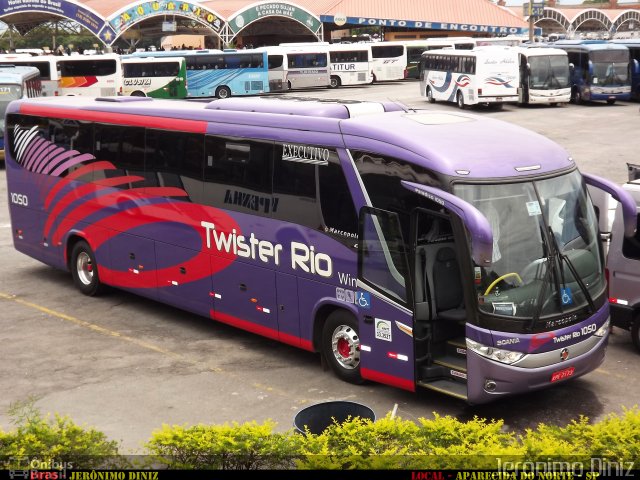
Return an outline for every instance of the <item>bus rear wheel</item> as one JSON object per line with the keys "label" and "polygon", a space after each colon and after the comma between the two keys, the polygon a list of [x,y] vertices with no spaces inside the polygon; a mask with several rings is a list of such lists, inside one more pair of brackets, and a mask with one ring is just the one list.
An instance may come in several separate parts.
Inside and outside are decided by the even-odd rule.
{"label": "bus rear wheel", "polygon": [[615,104],[616,100],[614,99],[607,99],[606,101],[608,105],[611,105]]}
{"label": "bus rear wheel", "polygon": [[220,99],[225,99],[230,97],[231,95],[231,90],[226,86],[219,86],[216,91],[215,96]]}
{"label": "bus rear wheel", "polygon": [[141,91],[133,91],[130,96],[139,97],[145,97],[146,95]]}
{"label": "bus rear wheel", "polygon": [[339,77],[335,76],[331,76],[330,81],[330,88],[337,88],[341,86],[341,83]]}
{"label": "bus rear wheel", "polygon": [[98,294],[103,290],[103,286],[100,282],[98,268],[94,253],[88,243],[83,240],[79,240],[73,247],[71,254],[70,266],[74,283],[80,292],[88,296],[94,296]]}
{"label": "bus rear wheel", "polygon": [[364,383],[360,373],[360,338],[358,332],[356,319],[350,314],[342,310],[337,310],[329,315],[323,327],[322,340],[322,352],[334,373],[341,379],[347,382],[357,384]]}
{"label": "bus rear wheel", "polygon": [[428,102],[432,104],[435,103],[435,98],[433,97],[433,93],[431,87],[427,87],[426,94]]}
{"label": "bus rear wheel", "polygon": [[465,109],[465,105],[464,98],[462,92],[458,91],[456,98],[456,100],[458,108],[463,109]]}

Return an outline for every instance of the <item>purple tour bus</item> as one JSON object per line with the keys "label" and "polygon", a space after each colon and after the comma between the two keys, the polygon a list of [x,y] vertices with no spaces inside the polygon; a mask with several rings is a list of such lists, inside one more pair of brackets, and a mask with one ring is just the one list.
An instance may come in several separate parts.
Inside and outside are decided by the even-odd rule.
{"label": "purple tour bus", "polygon": [[92,296],[109,284],[313,352],[320,352],[339,378],[355,383],[371,380],[408,390],[431,389],[477,404],[559,383],[594,370],[604,359],[609,323],[609,309],[597,220],[586,185],[604,189],[623,203],[627,236],[635,231],[635,203],[618,185],[580,172],[566,151],[546,138],[510,124],[459,112],[405,111],[395,104],[270,98],[236,98],[199,103],[131,97],[96,98],[66,97],[11,102],[6,117],[8,144],[6,163],[11,221],[16,249],[49,265],[69,270],[80,292]]}

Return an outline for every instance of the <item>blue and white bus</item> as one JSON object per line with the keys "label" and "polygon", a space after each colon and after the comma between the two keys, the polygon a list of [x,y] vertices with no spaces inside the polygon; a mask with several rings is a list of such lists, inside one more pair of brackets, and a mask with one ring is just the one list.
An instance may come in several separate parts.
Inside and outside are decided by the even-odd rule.
{"label": "blue and white bus", "polygon": [[629,68],[631,73],[631,97],[635,100],[640,100],[640,39],[636,38],[632,39],[617,39],[611,40],[611,43],[625,46],[629,49],[630,55],[630,64]]}
{"label": "blue and white bus", "polygon": [[610,106],[618,100],[629,100],[631,92],[631,81],[629,73],[629,50],[626,46],[598,40],[562,40],[554,43],[553,46],[567,51],[570,66],[571,82],[571,100],[578,104],[584,101],[592,101],[605,100]]}
{"label": "blue and white bus", "polygon": [[139,52],[128,55],[122,58],[149,57],[182,57],[186,58],[187,78],[187,98],[209,97],[226,98],[232,96],[255,95],[269,92],[268,62],[266,51],[242,50],[225,51],[217,50],[171,50],[156,52]]}
{"label": "blue and white bus", "polygon": [[11,101],[22,98],[33,98],[41,96],[43,87],[40,72],[37,67],[25,66],[0,65],[0,161],[4,161],[4,118],[7,107]]}
{"label": "blue and white bus", "polygon": [[5,164],[14,248],[47,264],[69,271],[82,294],[96,295],[104,284],[139,294],[322,355],[340,378],[355,383],[371,380],[408,390],[431,389],[477,404],[562,383],[592,371],[603,362],[609,331],[609,308],[598,222],[586,185],[607,191],[623,203],[625,236],[635,235],[637,206],[629,194],[611,182],[580,172],[567,151],[544,137],[514,125],[461,112],[404,110],[397,104],[283,99],[277,97],[233,98],[205,103],[137,97],[65,97],[11,102],[7,111],[8,150]]}

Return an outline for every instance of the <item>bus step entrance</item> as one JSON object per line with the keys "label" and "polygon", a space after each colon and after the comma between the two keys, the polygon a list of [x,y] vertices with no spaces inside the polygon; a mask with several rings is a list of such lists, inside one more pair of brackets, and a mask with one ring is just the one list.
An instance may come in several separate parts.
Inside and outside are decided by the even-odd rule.
{"label": "bus step entrance", "polygon": [[454,397],[467,400],[467,368],[466,355],[467,351],[464,337],[457,337],[447,340],[445,343],[444,348],[440,347],[440,353],[434,355],[429,365],[421,365],[419,369],[420,375],[419,386],[444,393]]}
{"label": "bus step entrance", "polygon": [[452,396],[467,401],[467,388],[466,383],[459,382],[454,380],[442,379],[427,382],[421,381],[416,382],[419,386]]}

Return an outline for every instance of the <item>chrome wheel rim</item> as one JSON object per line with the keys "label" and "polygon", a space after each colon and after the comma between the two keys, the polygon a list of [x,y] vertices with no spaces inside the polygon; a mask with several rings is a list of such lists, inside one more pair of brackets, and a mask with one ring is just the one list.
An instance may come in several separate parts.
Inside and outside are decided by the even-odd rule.
{"label": "chrome wheel rim", "polygon": [[349,370],[353,370],[359,366],[360,358],[360,346],[359,337],[356,331],[348,325],[339,325],[334,331],[332,335],[332,350],[334,357],[339,365],[343,368]]}
{"label": "chrome wheel rim", "polygon": [[93,282],[94,272],[94,268],[90,256],[85,252],[80,252],[77,258],[76,265],[78,277],[84,285],[89,285]]}

